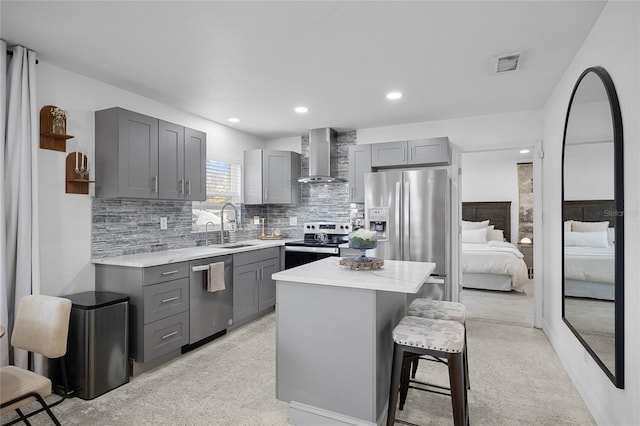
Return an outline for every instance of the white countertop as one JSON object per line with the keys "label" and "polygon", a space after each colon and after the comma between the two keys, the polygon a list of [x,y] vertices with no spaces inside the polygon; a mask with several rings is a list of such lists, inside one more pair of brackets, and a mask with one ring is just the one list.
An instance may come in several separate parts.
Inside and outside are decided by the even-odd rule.
{"label": "white countertop", "polygon": [[342,287],[408,293],[416,293],[434,270],[435,263],[385,260],[383,268],[376,270],[352,270],[347,267],[339,265],[340,257],[329,257],[311,263],[276,273],[272,275],[273,280]]}
{"label": "white countertop", "polygon": [[257,239],[236,242],[227,245],[242,244],[250,244],[250,246],[230,249],[225,248],[221,245],[213,245],[206,247],[202,246],[179,249],[137,254],[125,255],[112,257],[92,259],[92,263],[96,264],[132,267],[147,267],[167,264],[199,259],[209,257],[225,255],[284,245],[285,241],[293,241],[293,239],[269,240],[261,240]]}

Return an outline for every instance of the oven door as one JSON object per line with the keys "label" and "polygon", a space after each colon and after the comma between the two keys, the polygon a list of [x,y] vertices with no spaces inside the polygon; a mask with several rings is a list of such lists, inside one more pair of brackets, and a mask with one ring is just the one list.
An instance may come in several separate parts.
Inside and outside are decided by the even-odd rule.
{"label": "oven door", "polygon": [[294,246],[285,246],[285,269],[289,269],[295,267],[328,257],[339,256],[339,249],[336,247],[316,247]]}

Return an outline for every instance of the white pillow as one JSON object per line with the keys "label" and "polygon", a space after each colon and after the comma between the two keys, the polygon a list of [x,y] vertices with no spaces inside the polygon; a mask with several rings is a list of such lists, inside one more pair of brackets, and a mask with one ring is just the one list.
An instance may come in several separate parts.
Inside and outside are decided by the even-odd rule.
{"label": "white pillow", "polygon": [[462,230],[462,243],[487,243],[487,228],[485,228],[470,230]]}
{"label": "white pillow", "polygon": [[565,246],[584,247],[606,248],[609,247],[607,236],[607,232],[565,232]]}
{"label": "white pillow", "polygon": [[607,231],[609,225],[609,221],[595,222],[588,222],[572,221],[571,226],[571,232],[598,232]]}
{"label": "white pillow", "polygon": [[475,222],[462,220],[462,230],[475,230],[488,227],[489,223],[489,220],[487,220],[479,222]]}
{"label": "white pillow", "polygon": [[571,220],[569,220],[564,222],[564,232],[570,232],[572,231],[572,227],[571,225],[573,221]]}
{"label": "white pillow", "polygon": [[487,241],[504,241],[504,231],[502,230],[497,230],[488,228],[487,235],[486,237]]}
{"label": "white pillow", "polygon": [[607,228],[607,232],[608,242],[610,246],[614,245],[615,241],[615,228]]}

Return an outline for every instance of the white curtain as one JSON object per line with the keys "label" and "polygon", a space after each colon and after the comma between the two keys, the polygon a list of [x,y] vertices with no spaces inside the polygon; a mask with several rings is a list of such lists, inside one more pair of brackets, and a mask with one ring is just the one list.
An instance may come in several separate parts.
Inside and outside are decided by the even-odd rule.
{"label": "white curtain", "polygon": [[[2,58],[2,96],[3,102],[2,119],[2,152],[0,156],[0,194],[2,202],[0,229],[0,276],[1,293],[0,298],[0,319],[8,334],[0,340],[1,345],[2,365],[6,365],[12,358],[8,345],[13,324],[13,316],[19,300],[25,295],[41,293],[40,280],[38,198],[37,180],[39,139],[38,134],[39,118],[36,102],[36,53],[20,46],[7,47],[3,40],[0,52]],[[13,354],[13,364],[27,368],[27,353],[17,349]],[[36,371],[42,371],[42,361],[35,360]]]}

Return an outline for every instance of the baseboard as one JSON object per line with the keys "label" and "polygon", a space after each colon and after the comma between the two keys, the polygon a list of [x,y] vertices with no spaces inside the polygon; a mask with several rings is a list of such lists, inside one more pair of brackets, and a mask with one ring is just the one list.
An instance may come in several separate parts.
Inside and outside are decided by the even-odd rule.
{"label": "baseboard", "polygon": [[[291,401],[289,408],[289,423],[298,426],[302,426],[306,425],[313,426],[319,425],[328,426],[343,426],[347,425],[360,426],[376,426],[380,423],[380,418],[377,423],[368,422],[363,420],[305,404],[299,403],[295,401]],[[383,417],[387,416],[385,412]]]}

